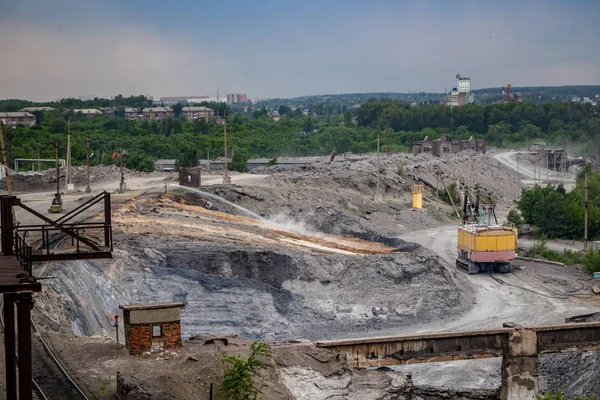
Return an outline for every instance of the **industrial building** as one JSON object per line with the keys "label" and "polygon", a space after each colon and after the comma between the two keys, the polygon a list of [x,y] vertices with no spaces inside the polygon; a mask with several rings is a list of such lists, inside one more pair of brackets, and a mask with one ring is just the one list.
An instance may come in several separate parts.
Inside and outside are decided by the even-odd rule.
{"label": "industrial building", "polygon": [[471,83],[470,78],[466,77],[461,77],[461,75],[457,73],[456,78],[456,85],[448,95],[446,101],[446,105],[451,107],[474,103],[474,97],[471,93]]}
{"label": "industrial building", "polygon": [[168,106],[181,103],[186,104],[192,102],[196,102],[190,100],[196,100],[205,99],[200,101],[208,101],[206,100],[210,97],[208,96],[173,96],[171,97],[161,97],[157,103]]}
{"label": "industrial building", "polygon": [[22,109],[21,109],[18,111],[25,112],[30,112],[43,111],[41,112],[51,111],[55,110],[55,108],[47,106],[42,106],[40,107],[26,107]]}
{"label": "industrial building", "polygon": [[76,113],[80,113],[87,117],[88,118],[92,118],[96,116],[97,115],[102,114],[102,111],[95,109],[74,109],[73,112]]}
{"label": "industrial building", "polygon": [[506,85],[508,86],[502,88],[502,102],[505,103],[523,102],[523,96],[518,92],[515,94],[513,93],[511,84]]}
{"label": "industrial building", "polygon": [[445,154],[457,153],[464,150],[472,150],[480,153],[485,154],[486,150],[485,139],[477,139],[472,136],[467,140],[453,140],[446,135],[442,135],[440,139],[432,140],[427,136],[421,141],[417,141],[413,142],[413,155],[422,154],[430,154],[438,157]]}

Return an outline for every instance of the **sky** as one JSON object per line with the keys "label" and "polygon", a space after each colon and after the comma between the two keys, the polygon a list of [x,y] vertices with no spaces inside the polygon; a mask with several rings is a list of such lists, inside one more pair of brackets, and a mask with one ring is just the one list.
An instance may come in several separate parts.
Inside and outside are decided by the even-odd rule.
{"label": "sky", "polygon": [[512,0],[496,1],[305,0],[301,1],[249,0],[210,1],[200,0],[0,0],[0,98],[18,98],[41,101],[85,95],[108,97],[116,95],[188,96],[245,93],[251,98],[293,97],[307,95],[367,92],[440,92],[454,88],[456,73],[472,78],[472,88],[499,87],[510,83],[514,86],[600,84],[600,0]]}

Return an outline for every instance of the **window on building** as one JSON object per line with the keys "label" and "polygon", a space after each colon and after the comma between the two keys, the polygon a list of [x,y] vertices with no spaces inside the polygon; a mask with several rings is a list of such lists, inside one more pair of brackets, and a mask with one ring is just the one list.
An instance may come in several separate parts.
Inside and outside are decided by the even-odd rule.
{"label": "window on building", "polygon": [[152,325],[152,336],[153,338],[162,337],[162,325]]}

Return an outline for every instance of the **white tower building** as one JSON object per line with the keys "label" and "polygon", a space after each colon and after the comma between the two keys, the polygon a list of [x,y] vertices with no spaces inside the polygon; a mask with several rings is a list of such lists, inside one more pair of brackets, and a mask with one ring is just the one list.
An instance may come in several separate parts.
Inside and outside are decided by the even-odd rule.
{"label": "white tower building", "polygon": [[471,90],[470,83],[470,78],[466,77],[461,77],[460,74],[457,74],[456,77],[457,82],[457,86],[456,87],[459,93],[465,93],[469,94]]}

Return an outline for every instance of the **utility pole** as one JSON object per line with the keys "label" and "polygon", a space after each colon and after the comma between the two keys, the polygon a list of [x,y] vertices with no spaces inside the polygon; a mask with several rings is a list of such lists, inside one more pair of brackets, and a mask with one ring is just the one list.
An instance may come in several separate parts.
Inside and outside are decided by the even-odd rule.
{"label": "utility pole", "polygon": [[[228,159],[227,144],[226,123],[227,118],[226,113],[226,107],[224,110],[224,144],[225,162],[224,166],[225,170],[225,174],[223,180],[223,185],[227,185],[231,184],[231,179],[228,175]],[[217,108],[218,110],[218,105]]]}
{"label": "utility pole", "polygon": [[597,120],[597,115],[598,115],[597,111],[594,111],[594,116],[593,120],[594,128],[594,138],[593,142],[594,150],[593,148],[594,153],[593,156],[594,164],[597,165],[598,163],[598,141]]}
{"label": "utility pole", "polygon": [[119,149],[120,169],[120,180],[119,191],[123,192],[126,190],[126,186],[124,178],[123,163],[122,141],[122,140],[121,136],[120,138],[119,136]]}
{"label": "utility pole", "polygon": [[56,174],[56,192],[49,211],[53,213],[60,213],[62,209],[62,200],[60,194],[60,185],[59,174],[60,170],[59,166],[58,149],[58,139],[55,142],[55,152]]}
{"label": "utility pole", "polygon": [[537,160],[533,163],[534,171],[534,187],[537,183],[537,173],[536,168]]}
{"label": "utility pole", "polygon": [[439,211],[439,175],[440,177],[439,165],[436,165],[436,211]]}
{"label": "utility pole", "polygon": [[67,157],[66,166],[65,189],[65,194],[67,193],[70,188],[71,190],[71,169],[70,171],[71,163],[71,142],[70,121],[70,117],[71,116],[67,117],[67,125],[68,123],[67,132]]}
{"label": "utility pole", "polygon": [[6,153],[5,146],[4,137],[2,129],[2,124],[0,124],[0,140],[2,156],[3,158],[4,170],[6,182],[7,191],[9,196],[12,196],[11,181],[8,168],[7,154]]}
{"label": "utility pole", "polygon": [[587,251],[588,237],[588,191],[587,174],[585,174],[584,179],[584,251]]}
{"label": "utility pole", "polygon": [[87,171],[87,186],[85,190],[86,194],[91,192],[90,181],[90,139],[88,136],[86,139],[86,151]]}
{"label": "utility pole", "polygon": [[377,176],[376,189],[375,197],[374,199],[376,202],[379,201],[380,191],[380,130],[378,130],[377,139],[377,164],[376,169],[377,167],[376,178]]}
{"label": "utility pole", "polygon": [[549,177],[549,163],[548,159],[549,157],[549,153],[547,152],[545,153],[546,161],[546,167],[547,173],[546,182],[548,185]]}

